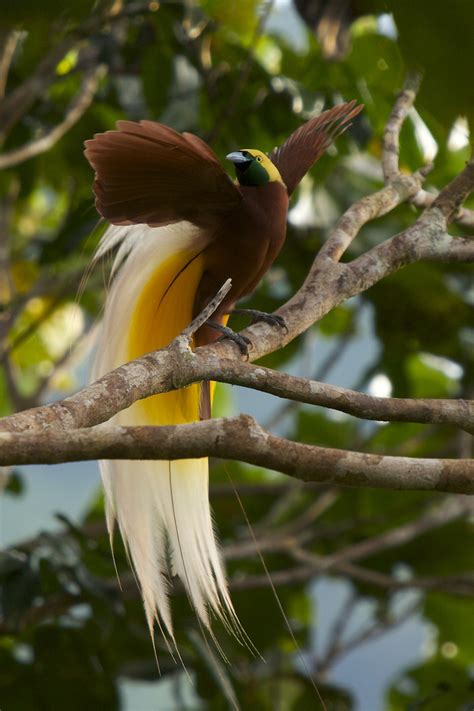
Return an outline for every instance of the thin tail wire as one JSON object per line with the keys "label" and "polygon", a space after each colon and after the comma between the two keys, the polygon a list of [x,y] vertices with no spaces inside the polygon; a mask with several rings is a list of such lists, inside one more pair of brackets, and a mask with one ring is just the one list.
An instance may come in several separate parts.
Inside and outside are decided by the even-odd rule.
{"label": "thin tail wire", "polygon": [[270,585],[271,590],[289,633],[297,651],[298,656],[308,676],[321,704],[323,711],[328,711],[328,710],[313,676],[291,627],[289,620],[286,614],[266,563],[260,548],[252,526],[249,519],[242,501],[226,463],[224,461],[224,468],[228,477],[231,486],[245,520],[260,561]]}
{"label": "thin tail wire", "polygon": [[[173,492],[171,468],[172,462],[168,461],[169,477],[169,484],[174,524],[176,533],[180,556],[188,587],[190,587],[189,579],[181,544],[177,522]],[[195,611],[198,624],[202,638],[210,654],[212,654],[204,626],[196,609]],[[209,630],[212,640],[226,664],[230,664],[223,650],[211,630]],[[188,678],[192,682],[191,678],[182,658],[175,642],[175,646],[178,657]],[[240,711],[238,705],[234,705],[234,711]]]}

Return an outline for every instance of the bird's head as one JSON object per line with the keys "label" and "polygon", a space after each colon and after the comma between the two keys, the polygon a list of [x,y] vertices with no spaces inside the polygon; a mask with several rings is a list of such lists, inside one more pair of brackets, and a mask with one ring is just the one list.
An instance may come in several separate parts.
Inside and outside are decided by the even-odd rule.
{"label": "bird's head", "polygon": [[235,165],[236,175],[238,180],[241,185],[250,186],[261,186],[271,182],[278,182],[283,183],[280,173],[274,164],[266,154],[256,149],[241,149],[240,151],[232,152],[225,157]]}

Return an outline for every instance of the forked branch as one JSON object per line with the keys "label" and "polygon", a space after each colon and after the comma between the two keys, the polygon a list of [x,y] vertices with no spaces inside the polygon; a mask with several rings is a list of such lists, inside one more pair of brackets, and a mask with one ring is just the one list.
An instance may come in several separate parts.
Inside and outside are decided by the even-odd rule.
{"label": "forked branch", "polygon": [[[474,493],[473,460],[414,459],[365,454],[311,447],[275,437],[247,416],[161,428],[131,428],[95,427],[140,399],[207,379],[241,385],[300,402],[332,408],[365,419],[452,425],[474,433],[474,403],[466,400],[438,400],[384,399],[280,373],[245,362],[235,344],[226,340],[192,351],[189,347],[189,336],[212,312],[221,297],[221,292],[189,328],[166,348],[127,363],[71,397],[0,420],[0,463],[11,464],[97,458],[177,458],[213,455],[225,458],[234,458],[278,470],[307,481],[334,482],[339,484]],[[301,289],[277,312],[285,321],[287,329],[277,329],[263,322],[252,325],[242,333],[251,341],[250,361],[285,346],[340,303],[364,291],[403,266],[422,260],[474,262],[474,240],[448,235],[447,223],[459,217],[461,204],[474,187],[474,166],[471,162],[459,176],[446,186],[410,227],[345,264],[339,261],[363,225],[420,194],[427,167],[408,177],[398,171],[399,132],[413,102],[417,82],[411,77],[395,106],[385,131],[383,159],[386,187],[352,204],[338,221],[313,264]]]}

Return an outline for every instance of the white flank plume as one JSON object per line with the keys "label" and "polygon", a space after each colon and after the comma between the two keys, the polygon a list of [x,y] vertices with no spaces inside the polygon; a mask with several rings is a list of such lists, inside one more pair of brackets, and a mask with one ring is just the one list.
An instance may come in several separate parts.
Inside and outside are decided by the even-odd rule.
{"label": "white flank plume", "polygon": [[[102,461],[100,466],[106,499],[106,519],[111,540],[115,521],[117,521],[140,586],[149,627],[152,632],[155,620],[163,633],[174,640],[168,593],[170,575],[178,574],[199,617],[209,629],[209,608],[228,626],[236,631],[239,627],[228,592],[224,573],[214,535],[208,497],[208,459],[172,461]],[[153,229],[144,225],[109,228],[102,239],[97,255],[101,256],[120,244],[113,268],[116,272],[106,303],[100,340],[91,376],[96,379],[127,361],[127,338],[136,303],[144,286],[163,262],[175,253],[206,245],[207,239],[199,229],[189,223],[183,222]],[[136,403],[112,418],[111,422],[120,425],[154,424],[146,415],[146,411]]]}

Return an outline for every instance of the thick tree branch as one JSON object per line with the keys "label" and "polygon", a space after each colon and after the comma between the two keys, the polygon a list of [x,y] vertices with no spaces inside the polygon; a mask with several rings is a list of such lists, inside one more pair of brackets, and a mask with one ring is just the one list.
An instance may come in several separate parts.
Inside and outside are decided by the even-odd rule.
{"label": "thick tree branch", "polygon": [[352,486],[413,490],[432,490],[470,494],[474,493],[474,460],[415,459],[368,454],[304,445],[275,436],[261,428],[250,416],[242,415],[238,417],[209,420],[184,425],[157,427],[114,427],[103,425],[92,428],[65,432],[0,433],[0,465],[59,462],[96,459],[176,459],[209,456],[238,460],[276,470],[306,481]]}
{"label": "thick tree branch", "polygon": [[126,364],[70,397],[52,404],[21,412],[0,420],[0,430],[15,432],[41,430],[48,428],[74,429],[99,424],[139,399],[204,380],[210,380],[247,387],[298,402],[326,407],[368,420],[401,422],[417,422],[429,424],[450,424],[474,433],[474,401],[469,400],[390,398],[375,397],[348,389],[283,373],[270,369],[217,356],[203,348],[193,352],[186,347],[187,337],[184,341],[174,342],[171,346]]}
{"label": "thick tree branch", "polygon": [[[115,370],[71,398],[3,419],[0,428],[5,431],[38,433],[49,429],[48,437],[58,446],[55,452],[43,449],[45,444],[38,434],[37,451],[49,461],[59,461],[76,455],[85,459],[86,442],[89,456],[134,458],[138,456],[176,458],[209,454],[241,459],[284,471],[305,480],[340,482],[340,470],[345,484],[415,488],[436,488],[448,491],[472,492],[472,463],[431,460],[415,460],[321,450],[274,439],[275,450],[267,449],[272,436],[246,417],[149,431],[143,428],[128,432],[121,442],[114,442],[114,431],[110,428],[107,441],[94,439],[108,431],[99,428],[89,435],[75,430],[103,422],[138,399],[182,387],[201,380],[216,380],[243,385],[300,401],[330,407],[369,419],[453,424],[473,432],[472,402],[379,399],[274,372],[245,363],[235,344],[225,340],[191,352],[188,341],[194,325],[165,349],[144,356]],[[447,234],[446,227],[473,186],[474,170],[471,164],[440,193],[434,204],[423,213],[412,226],[347,264],[338,261],[362,226],[417,192],[425,171],[412,176],[395,175],[398,133],[406,112],[404,108],[394,116],[387,134],[394,141],[391,159],[386,157],[388,174],[396,176],[384,189],[357,202],[344,213],[315,261],[301,289],[277,313],[284,318],[287,329],[278,329],[263,323],[254,324],[243,332],[253,343],[249,359],[254,360],[287,344],[333,308],[347,299],[366,290],[401,267],[421,259],[470,260],[473,252],[472,241]],[[27,461],[21,453],[20,440],[2,439],[5,458],[10,462],[15,445],[19,463]],[[226,433],[229,422],[240,429],[245,442]],[[23,441],[31,460],[35,439],[31,435]],[[60,430],[69,430],[70,445],[61,434]],[[137,449],[131,454],[129,439]]]}

